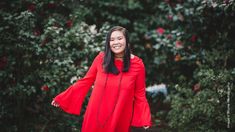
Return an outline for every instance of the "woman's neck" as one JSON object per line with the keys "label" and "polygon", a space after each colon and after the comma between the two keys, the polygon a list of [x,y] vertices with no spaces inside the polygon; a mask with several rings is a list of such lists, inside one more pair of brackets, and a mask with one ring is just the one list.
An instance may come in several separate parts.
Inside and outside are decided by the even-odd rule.
{"label": "woman's neck", "polygon": [[124,54],[114,54],[115,59],[116,58],[120,58],[119,59],[121,58],[122,60],[124,58]]}
{"label": "woman's neck", "polygon": [[124,56],[125,55],[114,55],[115,60],[123,60]]}
{"label": "woman's neck", "polygon": [[123,58],[123,56],[115,56],[115,58]]}

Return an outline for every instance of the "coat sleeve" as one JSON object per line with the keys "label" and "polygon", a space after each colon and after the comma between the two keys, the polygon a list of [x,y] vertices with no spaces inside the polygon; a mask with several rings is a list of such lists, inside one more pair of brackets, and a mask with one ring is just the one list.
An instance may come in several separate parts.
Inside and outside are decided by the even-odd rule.
{"label": "coat sleeve", "polygon": [[54,101],[58,103],[60,108],[66,112],[72,114],[79,115],[84,99],[90,88],[94,82],[96,78],[97,70],[97,66],[100,60],[101,53],[98,54],[100,55],[97,55],[88,71],[84,77],[76,82],[64,91],[56,96],[54,99]]}
{"label": "coat sleeve", "polygon": [[141,59],[141,64],[139,72],[137,76],[136,83],[135,91],[134,96],[133,116],[131,124],[131,126],[139,127],[146,126],[151,126],[151,114],[149,105],[146,98],[145,85],[145,68],[143,63]]}

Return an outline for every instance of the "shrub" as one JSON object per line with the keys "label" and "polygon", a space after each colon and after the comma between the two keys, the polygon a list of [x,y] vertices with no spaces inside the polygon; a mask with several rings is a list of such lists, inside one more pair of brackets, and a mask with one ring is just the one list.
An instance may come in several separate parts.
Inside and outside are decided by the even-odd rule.
{"label": "shrub", "polygon": [[47,130],[64,131],[65,129],[70,131],[77,130],[81,125],[82,117],[77,117],[64,114],[51,106],[50,103],[55,95],[64,90],[79,77],[82,77],[87,70],[93,59],[102,48],[105,33],[109,25],[104,25],[98,31],[95,25],[88,25],[81,20],[82,15],[78,16],[74,14],[72,9],[70,8],[73,1],[60,2],[48,1],[41,2],[36,0],[31,1],[25,1],[3,2],[4,7],[1,11],[1,30],[0,34],[1,38],[0,53],[0,79],[2,92],[0,94],[1,105],[0,124],[2,131],[43,131]]}

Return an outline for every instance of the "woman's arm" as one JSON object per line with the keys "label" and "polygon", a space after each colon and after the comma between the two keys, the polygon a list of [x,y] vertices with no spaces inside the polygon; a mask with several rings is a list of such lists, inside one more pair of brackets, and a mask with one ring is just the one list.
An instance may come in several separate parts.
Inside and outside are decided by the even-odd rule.
{"label": "woman's arm", "polygon": [[140,127],[144,127],[146,130],[150,125],[151,127],[151,115],[149,105],[147,101],[146,96],[145,87],[146,89],[145,82],[145,68],[143,63],[141,59],[140,61],[139,72],[137,76],[136,83],[135,91],[134,96],[134,110],[133,117],[131,125],[133,126]]}
{"label": "woman's arm", "polygon": [[97,65],[100,64],[101,58],[101,53],[99,53],[94,60],[88,71],[84,77],[76,82],[63,92],[56,96],[51,103],[53,106],[58,107],[59,107],[68,113],[73,114],[79,115],[83,101],[86,95],[94,82],[96,78],[97,70]]}

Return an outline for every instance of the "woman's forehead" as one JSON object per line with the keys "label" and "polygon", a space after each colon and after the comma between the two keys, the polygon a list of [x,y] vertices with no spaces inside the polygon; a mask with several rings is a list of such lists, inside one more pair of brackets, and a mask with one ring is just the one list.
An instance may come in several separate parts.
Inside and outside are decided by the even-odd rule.
{"label": "woman's forehead", "polygon": [[115,37],[124,36],[123,32],[119,31],[114,31],[111,33],[111,37]]}

